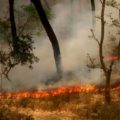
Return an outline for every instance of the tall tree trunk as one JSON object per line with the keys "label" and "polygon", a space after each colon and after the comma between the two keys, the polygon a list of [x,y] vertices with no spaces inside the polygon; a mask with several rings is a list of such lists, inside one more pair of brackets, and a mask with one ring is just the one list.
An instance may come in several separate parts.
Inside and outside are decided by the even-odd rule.
{"label": "tall tree trunk", "polygon": [[39,0],[31,0],[31,1],[34,5],[38,13],[43,26],[44,26],[44,28],[49,38],[53,48],[55,61],[56,65],[57,72],[59,77],[63,76],[62,75],[62,69],[61,56],[59,44],[55,34],[47,18],[44,10],[41,4],[41,1]]}
{"label": "tall tree trunk", "polygon": [[111,100],[111,96],[110,91],[111,87],[110,83],[111,75],[109,72],[106,77],[106,81],[105,90],[105,102],[108,104],[110,104]]}
{"label": "tall tree trunk", "polygon": [[111,101],[110,88],[111,84],[110,86],[111,75],[112,69],[114,62],[112,61],[108,69],[108,67],[107,67],[104,61],[103,52],[103,46],[105,35],[105,18],[104,20],[105,14],[105,10],[106,0],[103,0],[102,4],[101,17],[101,36],[99,44],[99,52],[101,67],[102,69],[106,78],[105,89],[105,102],[109,104]]}
{"label": "tall tree trunk", "polygon": [[4,91],[3,90],[3,78],[1,73],[0,78],[0,92]]}
{"label": "tall tree trunk", "polygon": [[13,48],[15,52],[17,49],[17,43],[16,45],[17,41],[17,35],[16,26],[14,14],[14,0],[9,0],[9,15],[11,27],[11,31],[13,43]]}
{"label": "tall tree trunk", "polygon": [[91,5],[92,11],[95,11],[95,0],[91,0]]}
{"label": "tall tree trunk", "polygon": [[91,4],[92,12],[92,22],[94,28],[95,22],[95,0],[91,0]]}

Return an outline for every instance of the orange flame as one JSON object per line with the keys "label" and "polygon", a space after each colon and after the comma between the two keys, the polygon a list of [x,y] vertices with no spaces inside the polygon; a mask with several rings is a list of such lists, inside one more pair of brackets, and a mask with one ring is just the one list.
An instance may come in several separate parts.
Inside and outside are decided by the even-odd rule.
{"label": "orange flame", "polygon": [[87,92],[92,91],[96,89],[96,87],[91,85],[86,85],[88,86],[71,86],[67,87],[67,86],[55,88],[49,89],[38,91],[31,91],[17,92],[10,92],[2,93],[0,94],[0,98],[42,98],[56,96],[60,95],[61,94],[72,93]]}
{"label": "orange flame", "polygon": [[[0,93],[0,98],[3,99],[9,99],[16,98],[14,99],[25,98],[45,98],[49,97],[58,96],[62,94],[77,93],[83,92],[98,91],[100,89],[104,90],[103,89],[103,87],[100,87],[102,88],[92,85],[87,85],[85,86],[67,86],[55,88],[49,89],[38,91],[32,91],[16,92],[12,92]],[[120,85],[118,86],[113,88],[113,90],[117,90],[120,89]]]}
{"label": "orange flame", "polygon": [[116,61],[120,60],[120,56],[115,55],[111,55],[107,57],[104,59],[107,61]]}

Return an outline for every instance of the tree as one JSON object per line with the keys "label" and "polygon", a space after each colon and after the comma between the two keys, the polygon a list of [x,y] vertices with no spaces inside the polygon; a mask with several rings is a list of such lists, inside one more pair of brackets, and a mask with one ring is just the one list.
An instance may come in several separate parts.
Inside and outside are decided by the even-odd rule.
{"label": "tree", "polygon": [[[30,35],[29,34],[25,34],[21,33],[22,34],[18,35],[17,30],[14,14],[14,0],[9,0],[9,22],[6,18],[6,20],[2,19],[0,21],[0,25],[1,27],[0,32],[1,40],[2,38],[5,44],[5,49],[4,47],[1,42],[0,56],[1,74],[2,77],[1,82],[4,77],[9,80],[10,80],[9,76],[8,75],[12,68],[13,68],[19,64],[23,65],[27,65],[31,68],[33,63],[38,61],[38,59],[33,53],[33,41]],[[10,30],[11,28],[11,32]]]}
{"label": "tree", "polygon": [[44,26],[44,28],[49,38],[53,48],[55,61],[56,65],[57,73],[60,78],[62,75],[63,70],[62,70],[61,55],[59,44],[55,34],[47,18],[43,8],[41,4],[41,1],[37,0],[31,0],[31,1],[34,5],[37,11],[43,26]]}
{"label": "tree", "polygon": [[13,44],[14,51],[17,51],[17,42],[18,36],[17,35],[16,26],[14,14],[14,0],[9,0],[9,15],[11,27],[11,32],[12,36]]}
{"label": "tree", "polygon": [[95,1],[93,0],[91,0],[91,4],[92,12],[92,20],[93,18],[92,23],[93,21],[93,27],[95,23]]}
{"label": "tree", "polygon": [[95,11],[95,1],[93,0],[91,0],[91,3],[92,11]]}
{"label": "tree", "polygon": [[101,66],[104,72],[104,74],[106,78],[105,94],[105,100],[108,104],[109,103],[111,102],[110,91],[110,82],[112,69],[114,62],[112,61],[109,67],[110,68],[107,68],[104,61],[103,52],[103,45],[105,34],[105,22],[104,18],[105,8],[106,0],[103,0],[102,4],[101,17],[101,36],[99,44],[99,53]]}
{"label": "tree", "polygon": [[[110,60],[106,62],[110,62],[108,63],[110,64],[106,63],[104,56],[104,52],[103,48],[105,39],[106,32],[105,27],[106,23],[105,18],[105,14],[106,2],[107,4],[106,0],[102,0],[101,3],[102,6],[101,11],[100,22],[101,20],[101,31],[100,40],[96,38],[96,37],[93,30],[91,30],[92,32],[92,37],[96,40],[97,44],[98,42],[99,52],[100,66],[103,71],[105,78],[105,82],[106,80],[105,85],[105,101],[106,103],[110,103],[111,102],[111,98],[110,91],[111,86],[110,81],[111,83],[111,77],[113,69],[113,65],[115,64],[115,60],[114,59],[110,59]],[[117,50],[113,51],[117,53],[117,56],[119,56],[118,52],[119,48],[119,42],[117,46],[116,45]],[[92,67],[94,63],[94,62],[91,58],[90,60],[92,60]],[[94,66],[95,68],[95,65]]]}
{"label": "tree", "polygon": [[33,51],[33,45],[32,47],[33,42],[32,37],[28,34],[21,33],[20,35],[17,34],[17,30],[16,25],[14,14],[14,0],[9,0],[9,10],[11,30],[12,38],[12,43],[11,41],[13,49],[11,52],[11,55],[15,61],[19,64],[23,65],[29,63],[31,68],[31,64],[35,61],[37,61],[37,59],[34,55],[32,49]]}
{"label": "tree", "polygon": [[[2,82],[3,76],[9,80],[10,80],[9,76],[8,75],[12,68],[20,64],[23,65],[28,65],[31,69],[33,63],[38,61],[38,59],[35,55],[34,57],[33,51],[34,47],[33,46],[32,34],[29,34],[34,31],[31,31],[27,32],[27,31],[30,26],[31,29],[31,26],[35,28],[36,26],[33,25],[33,20],[30,19],[32,18],[30,17],[35,18],[34,21],[40,20],[38,15],[37,12],[31,4],[27,6],[23,6],[21,7],[23,8],[18,10],[14,9],[14,0],[9,0],[9,21],[8,19],[4,20],[0,19],[0,26],[2,26],[2,29],[0,29],[0,34],[3,40],[6,42],[8,51],[1,49],[0,52],[0,63],[2,67],[1,70],[1,84]],[[60,52],[59,45],[57,41],[57,39],[53,31],[52,30],[53,38],[56,39],[55,44],[53,44],[56,51],[55,53],[56,63],[57,68],[59,75],[60,78],[61,76],[62,70],[60,63],[61,65]],[[41,1],[45,10],[46,14],[45,13],[43,14],[47,15],[46,19],[51,17],[51,15],[48,9],[50,9],[44,1]],[[17,20],[17,25],[15,17],[22,17],[18,15],[22,14],[19,12],[25,12],[28,14],[27,19],[25,17],[27,16],[24,16],[25,19],[23,19],[22,22],[20,20],[20,24]],[[23,22],[23,20],[25,20],[25,22]],[[11,32],[9,31],[11,28]],[[22,10],[22,11],[18,11],[20,10]],[[34,16],[34,17],[32,16],[33,14]],[[17,15],[19,16],[14,16]],[[39,23],[41,24],[40,21]],[[16,11],[16,15],[15,13]],[[9,23],[10,21],[10,25]],[[54,40],[53,41],[54,43]],[[2,87],[2,84],[1,85]]]}

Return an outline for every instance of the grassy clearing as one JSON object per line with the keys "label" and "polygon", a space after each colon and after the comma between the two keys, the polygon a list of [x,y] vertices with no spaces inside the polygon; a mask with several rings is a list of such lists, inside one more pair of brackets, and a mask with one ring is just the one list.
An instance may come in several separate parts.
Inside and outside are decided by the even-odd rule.
{"label": "grassy clearing", "polygon": [[[97,93],[91,92],[87,93],[71,94],[66,94],[49,98],[39,99],[33,99],[29,98],[25,99],[8,99],[0,100],[1,107],[0,108],[0,120],[25,120],[120,120],[120,92],[118,91],[112,91],[112,96],[113,100],[111,104],[110,105],[106,105],[104,102],[104,100],[103,93]],[[6,116],[9,118],[4,118]]]}

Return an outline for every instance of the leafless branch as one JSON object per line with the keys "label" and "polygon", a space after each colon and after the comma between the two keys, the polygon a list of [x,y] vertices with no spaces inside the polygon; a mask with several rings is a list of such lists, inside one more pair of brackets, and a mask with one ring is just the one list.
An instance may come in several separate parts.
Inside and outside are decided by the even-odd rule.
{"label": "leafless branch", "polygon": [[92,59],[88,53],[88,58],[90,62],[91,63],[86,65],[91,68],[95,68],[96,65],[95,65],[93,57]]}
{"label": "leafless branch", "polygon": [[92,35],[92,36],[94,39],[98,44],[99,46],[100,44],[100,43],[98,39],[96,37],[94,33],[93,29],[91,29]]}

